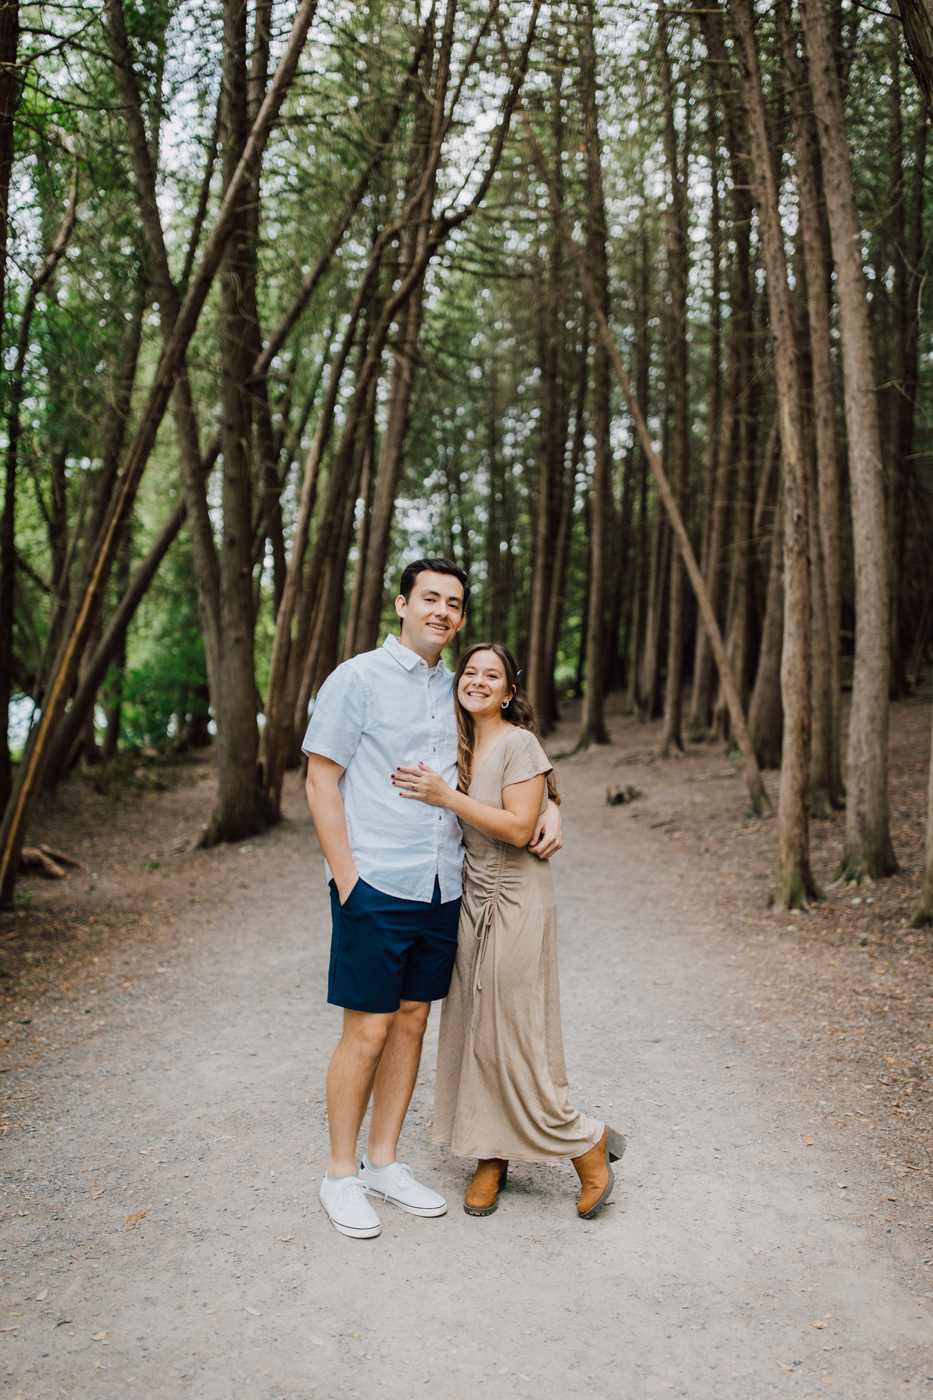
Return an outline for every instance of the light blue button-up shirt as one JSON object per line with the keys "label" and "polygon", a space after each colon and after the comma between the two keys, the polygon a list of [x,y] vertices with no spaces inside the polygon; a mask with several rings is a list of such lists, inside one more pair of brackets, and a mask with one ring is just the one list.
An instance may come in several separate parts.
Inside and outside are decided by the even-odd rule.
{"label": "light blue button-up shirt", "polygon": [[[345,769],[339,785],[344,804],[350,848],[360,877],[380,891],[399,898],[430,902],[438,878],[442,903],[459,898],[462,888],[462,842],[460,825],[453,812],[400,796],[389,776],[397,765],[417,766],[419,759],[440,773],[449,786],[456,787],[457,736],[452,675],[441,658],[433,668],[390,633],[381,648],[360,655],[339,665],[320,689],[302,746],[304,752],[325,756]],[[328,881],[332,873],[324,863]]]}

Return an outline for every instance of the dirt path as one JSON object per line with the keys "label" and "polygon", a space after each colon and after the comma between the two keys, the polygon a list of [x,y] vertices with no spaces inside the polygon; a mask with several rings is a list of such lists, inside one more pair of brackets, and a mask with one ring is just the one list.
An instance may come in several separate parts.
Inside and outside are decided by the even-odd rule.
{"label": "dirt path", "polygon": [[[459,1209],[469,1168],[429,1144],[437,1014],[402,1146],[416,1173],[448,1194],[452,1209],[440,1220],[418,1220],[383,1206],[384,1234],[374,1242],[349,1242],[330,1228],[316,1200],[326,1141],[321,1088],[340,1013],[323,1005],[329,927],[318,851],[295,789],[288,824],[241,849],[169,856],[173,831],[210,807],[210,783],[125,807],[113,840],[89,831],[89,873],[69,895],[73,926],[86,946],[64,981],[37,933],[62,891],[37,884],[35,906],[2,926],[4,939],[32,942],[53,969],[27,1028],[8,1020],[3,1246],[0,1255],[0,1374],[11,1397],[93,1396],[290,1397],[490,1397],[617,1395],[880,1397],[913,1393],[933,1378],[928,1106],[914,1114],[930,1046],[918,1042],[910,1093],[896,1067],[868,1073],[860,1034],[876,1035],[866,984],[884,973],[868,946],[814,938],[729,894],[730,862],[751,866],[741,795],[720,752],[661,766],[650,761],[650,732],[616,720],[616,746],[564,762],[566,848],[554,865],[560,904],[564,1036],[574,1102],[625,1130],[630,1141],[612,1206],[588,1225],[575,1219],[573,1169],[518,1166],[497,1215],[476,1221]],[[632,806],[608,808],[604,787],[622,781],[644,791]],[[149,911],[132,936],[105,931],[134,908]],[[928,1001],[910,1035],[931,1039]],[[68,804],[46,818],[50,836],[66,824]],[[124,1218],[149,1208],[132,1230]]]}

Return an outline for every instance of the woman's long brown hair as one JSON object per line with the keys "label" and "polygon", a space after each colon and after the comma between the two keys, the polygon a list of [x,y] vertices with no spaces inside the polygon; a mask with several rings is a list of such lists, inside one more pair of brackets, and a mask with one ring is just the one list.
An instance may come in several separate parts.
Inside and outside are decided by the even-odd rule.
{"label": "woman's long brown hair", "polygon": [[[461,656],[456,670],[454,688],[458,734],[458,750],[457,761],[459,790],[466,793],[470,787],[475,741],[475,729],[472,716],[459,702],[459,685],[467,665],[475,654],[482,651],[492,652],[502,663],[507,689],[513,692],[509,704],[502,712],[503,719],[518,728],[526,729],[537,736],[537,727],[533,707],[519,691],[520,674],[515,658],[508,648],[498,643],[477,642],[467,648]],[[548,797],[560,806],[561,798],[552,770],[546,774]]]}

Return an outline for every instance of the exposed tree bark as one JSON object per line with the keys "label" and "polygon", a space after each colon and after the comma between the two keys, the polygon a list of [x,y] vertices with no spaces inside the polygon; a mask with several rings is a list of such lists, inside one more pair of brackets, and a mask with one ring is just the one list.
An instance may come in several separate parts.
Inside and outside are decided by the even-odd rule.
{"label": "exposed tree bark", "polygon": [[272,85],[252,131],[237,174],[224,196],[218,216],[161,358],[126,457],[110,515],[97,547],[97,557],[73,626],[60,647],[53,666],[40,720],[31,734],[0,829],[0,905],[11,900],[19,856],[40,789],[52,739],[70,694],[91,621],[108,579],[119,543],[121,523],[127,518],[191,338],[211,286],[244,189],[254,166],[260,161],[264,145],[294,75],[316,7],[316,0],[301,0]]}
{"label": "exposed tree bark", "polygon": [[825,17],[820,0],[801,0],[800,9],[810,66],[811,89],[819,134],[826,201],[835,263],[842,350],[852,505],[857,630],[848,751],[845,851],[838,873],[852,879],[885,876],[897,868],[889,827],[887,767],[889,656],[889,593],[887,571],[886,515],[869,317],[860,249],[861,238],[839,82],[828,41]]}
{"label": "exposed tree bark", "polygon": [[[690,434],[688,380],[688,357],[689,206],[687,189],[689,149],[689,130],[679,152],[674,113],[674,88],[667,39],[667,21],[663,10],[658,18],[663,102],[665,115],[665,148],[670,186],[668,264],[670,295],[670,357],[672,400],[672,487],[679,510],[684,511],[690,459]],[[683,560],[675,549],[671,557],[667,671],[664,706],[664,724],[659,748],[663,755],[684,751],[681,730],[682,712],[684,631],[684,587]]]}
{"label": "exposed tree bark", "polygon": [[779,908],[804,908],[817,892],[809,864],[808,788],[810,755],[810,619],[806,470],[802,452],[800,390],[784,241],[754,29],[753,0],[730,0],[729,8],[736,31],[751,147],[755,198],[759,215],[774,352],[784,476],[784,629],[781,670],[781,689],[784,717],[778,832],[777,877],[774,901]]}
{"label": "exposed tree bark", "polygon": [[900,14],[909,62],[925,99],[929,114],[933,117],[933,0],[893,0],[893,9]]}
{"label": "exposed tree bark", "polygon": [[[630,713],[641,713],[646,703],[642,679],[647,628],[649,548],[648,523],[648,487],[649,465],[640,442],[636,439],[635,448],[638,462],[639,484],[638,518],[633,569],[631,643],[628,661],[629,673],[627,707]],[[636,319],[634,344],[636,396],[645,413],[650,411],[651,334],[650,330],[651,312],[650,282],[651,272],[647,222],[647,200],[643,188],[639,217],[639,259],[635,308]]]}
{"label": "exposed tree bark", "polygon": [[928,801],[923,878],[919,901],[911,916],[910,926],[915,928],[933,924],[933,743],[931,749],[928,788]]}
{"label": "exposed tree bark", "polygon": [[[580,743],[586,745],[609,743],[604,714],[604,653],[608,532],[612,511],[610,487],[612,466],[610,383],[611,364],[607,348],[601,336],[594,347],[592,375],[591,426],[594,441],[592,478],[590,492],[590,584],[586,626],[586,675]],[[580,51],[580,79],[586,159],[586,244],[588,276],[604,319],[609,317],[609,286],[606,248],[607,232],[602,176],[602,154],[597,101],[597,79],[594,25],[595,0],[585,0],[582,18],[583,32]]]}
{"label": "exposed tree bark", "polygon": [[784,625],[783,540],[784,533],[783,495],[781,490],[776,506],[772,537],[766,600],[757,672],[749,709],[749,726],[759,763],[763,768],[780,769],[783,726],[783,706],[781,694],[781,661]]}
{"label": "exposed tree bark", "polygon": [[662,712],[661,697],[661,665],[667,604],[669,593],[665,585],[669,576],[670,544],[670,529],[666,514],[661,503],[656,500],[653,513],[646,616],[646,632],[642,676],[642,718],[649,720],[658,718]]}
{"label": "exposed tree bark", "polygon": [[[258,197],[258,166],[246,187],[224,251],[220,271],[221,436],[223,460],[222,491],[223,528],[216,553],[217,605],[211,621],[215,629],[216,651],[209,681],[217,725],[216,748],[218,780],[217,802],[201,844],[240,839],[265,828],[268,821],[257,769],[258,737],[256,718],[252,586],[251,417],[248,387],[253,360],[255,304],[250,294],[255,268],[248,205]],[[248,137],[247,60],[247,0],[224,0],[222,70],[224,102],[221,126],[221,154],[225,188],[233,181]]]}
{"label": "exposed tree bark", "polygon": [[821,777],[814,773],[816,787],[825,790],[825,799],[834,809],[844,804],[844,787],[841,774],[841,697],[840,660],[841,596],[839,553],[840,477],[835,427],[830,296],[826,271],[828,259],[821,206],[821,183],[818,133],[808,97],[807,68],[798,53],[796,33],[792,25],[789,0],[781,0],[780,14],[789,99],[794,127],[800,231],[805,273],[812,379],[813,409],[816,443],[819,538],[826,620],[825,627],[828,653],[829,723],[827,766]]}

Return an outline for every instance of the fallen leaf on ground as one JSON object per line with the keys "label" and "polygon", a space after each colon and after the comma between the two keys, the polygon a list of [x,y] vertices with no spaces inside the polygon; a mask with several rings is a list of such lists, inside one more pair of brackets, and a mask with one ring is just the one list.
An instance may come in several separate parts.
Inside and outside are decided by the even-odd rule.
{"label": "fallen leaf on ground", "polygon": [[98,1192],[92,1194],[92,1199],[97,1199],[105,1193],[107,1189],[106,1185],[105,1187]]}
{"label": "fallen leaf on ground", "polygon": [[138,1379],[134,1375],[129,1377],[124,1377],[123,1379],[125,1383],[138,1383]]}
{"label": "fallen leaf on ground", "polygon": [[311,1343],[315,1345],[323,1347],[325,1343],[322,1339],[315,1335],[311,1333],[310,1339]]}
{"label": "fallen leaf on ground", "polygon": [[45,1288],[35,1295],[35,1301],[43,1301],[47,1297],[49,1289]]}
{"label": "fallen leaf on ground", "polygon": [[783,1371],[788,1372],[792,1372],[794,1369],[793,1365],[779,1360],[777,1363],[778,1367]]}
{"label": "fallen leaf on ground", "polygon": [[257,1316],[262,1316],[261,1312],[246,1305],[245,1310],[252,1315]]}
{"label": "fallen leaf on ground", "polygon": [[103,1331],[96,1334],[92,1334],[91,1339],[97,1341],[103,1341],[107,1335],[106,1331]]}
{"label": "fallen leaf on ground", "polygon": [[279,1237],[280,1242],[288,1242],[294,1238],[293,1234],[285,1237]]}
{"label": "fallen leaf on ground", "polygon": [[806,1145],[810,1146],[814,1145],[814,1140],[811,1136],[806,1139]]}
{"label": "fallen leaf on ground", "polygon": [[133,1229],[150,1211],[152,1207],[146,1207],[125,1215],[124,1225],[126,1229]]}
{"label": "fallen leaf on ground", "polygon": [[811,1326],[819,1330],[823,1329],[824,1325],[824,1322],[819,1320],[815,1320],[811,1322]]}
{"label": "fallen leaf on ground", "polygon": [[59,1327],[63,1325],[67,1325],[72,1323],[74,1319],[66,1318],[62,1318],[56,1322],[55,1326]]}

